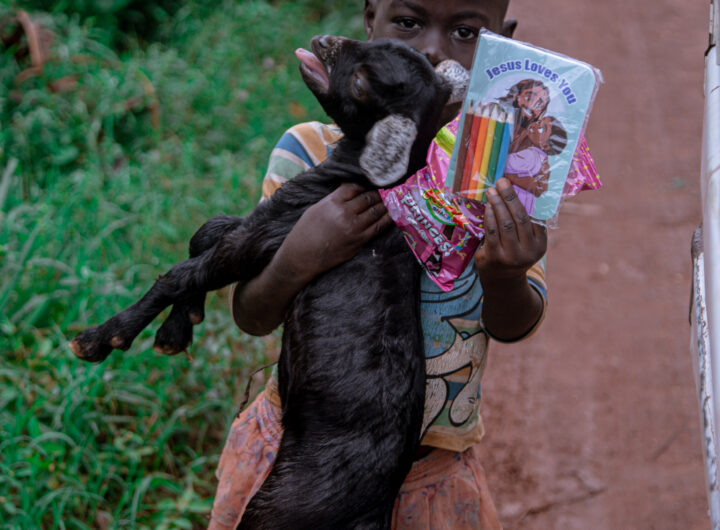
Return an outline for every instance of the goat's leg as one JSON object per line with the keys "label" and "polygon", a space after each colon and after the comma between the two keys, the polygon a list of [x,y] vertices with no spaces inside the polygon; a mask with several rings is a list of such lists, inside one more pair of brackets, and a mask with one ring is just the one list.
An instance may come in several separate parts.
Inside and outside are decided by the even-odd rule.
{"label": "goat's leg", "polygon": [[[186,350],[192,341],[193,326],[201,323],[204,319],[205,292],[199,292],[179,301],[175,302],[170,313],[156,333],[153,350],[166,355],[174,355]],[[190,258],[196,257],[215,246],[222,237],[242,224],[244,219],[238,217],[224,216],[216,216],[207,221],[191,238],[189,246],[189,254]]]}
{"label": "goat's leg", "polygon": [[[301,493],[310,497],[316,494],[320,485],[316,473],[310,473],[303,482],[303,489],[297,488],[289,498],[284,495],[288,493],[286,486],[288,478],[291,482],[294,477],[280,477],[272,473],[248,504],[235,530],[334,530],[340,528],[346,528],[356,530],[390,530],[394,498],[371,507],[363,514],[346,513],[329,516],[327,510],[333,499],[324,499],[325,505],[319,503],[314,506],[310,503],[295,502]],[[295,475],[309,470],[293,466],[284,470]]]}
{"label": "goat's leg", "polygon": [[114,349],[127,350],[140,332],[146,327],[167,307],[196,293],[217,289],[232,282],[239,275],[213,274],[209,271],[226,272],[209,267],[209,262],[215,253],[215,247],[197,257],[189,259],[175,266],[167,273],[159,278],[146,294],[137,302],[109,319],[104,323],[81,332],[69,345],[76,356],[84,360],[95,362],[103,361]]}
{"label": "goat's leg", "polygon": [[236,281],[254,277],[270,260],[284,238],[285,233],[277,233],[275,238],[262,240],[264,233],[251,234],[241,225],[226,235],[212,248],[195,257],[176,265],[166,274],[160,277],[146,294],[137,302],[100,325],[81,332],[70,344],[73,353],[81,359],[96,362],[104,360],[114,349],[127,350],[137,335],[165,308],[181,300],[193,299],[197,294],[218,289]]}
{"label": "goat's leg", "polygon": [[[199,255],[177,265],[165,275],[160,277],[142,299],[101,325],[83,331],[70,344],[73,353],[81,359],[96,362],[102,361],[115,349],[127,350],[136,336],[165,308],[182,300],[187,301],[186,310],[178,309],[161,336],[160,347],[169,342],[174,350],[183,340],[168,340],[166,334],[178,329],[189,337],[191,332],[184,315],[199,322],[204,312],[198,309],[202,304],[197,294],[217,289],[237,281],[246,281],[257,275],[270,261],[289,231],[306,208],[327,194],[327,189],[316,187],[305,191],[303,201],[283,202],[282,197],[293,197],[292,191],[280,189],[272,199],[260,204],[249,216],[239,223],[237,218],[219,217],[203,226],[191,240],[191,253],[205,249]],[[295,190],[302,185],[299,177],[283,187]]]}
{"label": "goat's leg", "polygon": [[163,276],[153,286],[139,301],[118,313],[102,324],[86,329],[75,337],[69,345],[74,354],[80,359],[93,362],[103,361],[114,349],[128,350],[136,336],[164,309],[172,303],[172,299],[168,297],[163,288]]}
{"label": "goat's leg", "polygon": [[157,331],[153,348],[157,352],[166,355],[175,355],[186,350],[192,342],[194,325],[201,323],[204,318],[204,307],[206,292],[191,295],[185,299],[178,301],[173,305],[170,313]]}

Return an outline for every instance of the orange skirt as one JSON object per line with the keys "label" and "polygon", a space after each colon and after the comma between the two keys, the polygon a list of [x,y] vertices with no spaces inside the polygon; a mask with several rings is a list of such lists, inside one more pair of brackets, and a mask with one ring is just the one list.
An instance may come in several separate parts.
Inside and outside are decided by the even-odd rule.
{"label": "orange skirt", "polygon": [[[392,528],[396,530],[426,529],[430,530],[501,529],[496,510],[488,490],[484,471],[476,455],[475,448],[460,453],[437,449],[414,463],[397,497],[393,513]],[[219,482],[211,515],[209,530],[234,530],[238,523],[249,501],[262,484],[272,467],[281,438],[280,409],[266,399],[262,392],[256,399],[232,424],[216,473]]]}

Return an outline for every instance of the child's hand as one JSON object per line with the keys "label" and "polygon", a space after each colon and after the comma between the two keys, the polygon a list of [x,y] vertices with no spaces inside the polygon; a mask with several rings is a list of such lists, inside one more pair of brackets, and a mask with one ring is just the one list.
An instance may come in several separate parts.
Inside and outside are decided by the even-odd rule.
{"label": "child's hand", "polygon": [[482,315],[486,330],[494,337],[504,340],[512,340],[522,336],[537,323],[542,314],[543,303],[539,294],[529,286],[525,273],[544,255],[547,245],[546,229],[532,222],[524,207],[520,202],[509,180],[503,177],[498,181],[496,189],[490,188],[487,192],[488,199],[484,219],[485,241],[474,257],[475,263],[484,292]]}
{"label": "child's hand", "polygon": [[485,240],[483,245],[475,254],[475,263],[483,283],[524,276],[528,269],[544,255],[547,245],[547,233],[545,228],[531,222],[530,217],[519,200],[510,182],[503,178],[498,181],[496,189],[490,188],[487,192],[488,201],[484,217]]}
{"label": "child's hand", "polygon": [[321,273],[354,257],[368,241],[391,225],[391,221],[377,191],[368,191],[355,184],[342,184],[339,188],[306,210],[284,241],[267,267],[256,277],[236,289],[233,295],[233,316],[238,326],[246,332],[255,335],[267,334],[280,324],[293,297],[308,283]]}
{"label": "child's hand", "polygon": [[368,241],[391,225],[392,221],[377,191],[367,191],[359,185],[344,183],[336,190],[308,209],[289,233],[278,252],[282,260],[296,268],[295,273],[310,279],[354,257],[365,245]]}

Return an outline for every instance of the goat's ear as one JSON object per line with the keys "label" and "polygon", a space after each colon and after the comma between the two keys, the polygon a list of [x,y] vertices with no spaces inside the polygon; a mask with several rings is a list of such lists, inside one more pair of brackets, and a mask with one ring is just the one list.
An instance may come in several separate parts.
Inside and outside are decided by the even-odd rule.
{"label": "goat's ear", "polygon": [[408,167],[411,149],[417,135],[417,127],[412,119],[398,115],[390,115],[376,123],[366,136],[366,144],[360,157],[360,166],[369,180],[378,187],[385,187],[395,182],[405,175]]}
{"label": "goat's ear", "polygon": [[441,62],[435,68],[436,73],[442,77],[450,84],[452,91],[448,103],[449,104],[462,102],[469,86],[470,74],[461,64],[456,61],[448,59]]}

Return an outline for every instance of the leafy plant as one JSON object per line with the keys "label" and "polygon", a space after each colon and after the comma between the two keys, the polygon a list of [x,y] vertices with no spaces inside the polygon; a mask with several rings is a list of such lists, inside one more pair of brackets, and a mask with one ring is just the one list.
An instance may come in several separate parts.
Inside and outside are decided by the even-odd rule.
{"label": "leafy plant", "polygon": [[[17,83],[17,75],[28,66],[12,47],[0,52],[0,499],[0,528],[201,528],[206,524],[216,485],[213,474],[227,429],[241,399],[248,371],[266,361],[266,354],[278,348],[277,334],[258,339],[241,334],[230,321],[226,292],[210,297],[206,320],[197,330],[191,364],[185,357],[167,358],[151,352],[153,327],[139,337],[130,352],[114,354],[100,366],[76,361],[65,344],[80,329],[101,321],[134,301],[162,271],[185,256],[188,237],[211,214],[247,212],[257,201],[266,158],[284,129],[294,122],[324,117],[298,75],[293,50],[318,33],[361,34],[360,5],[353,3],[328,12],[318,2],[219,1],[202,3],[179,3],[157,22],[155,43],[102,24],[80,12],[87,7],[120,9],[122,2],[13,3],[12,7],[48,9],[31,15],[56,33],[51,57],[42,75]],[[66,77],[74,81],[64,90],[52,90],[52,82]]]}

